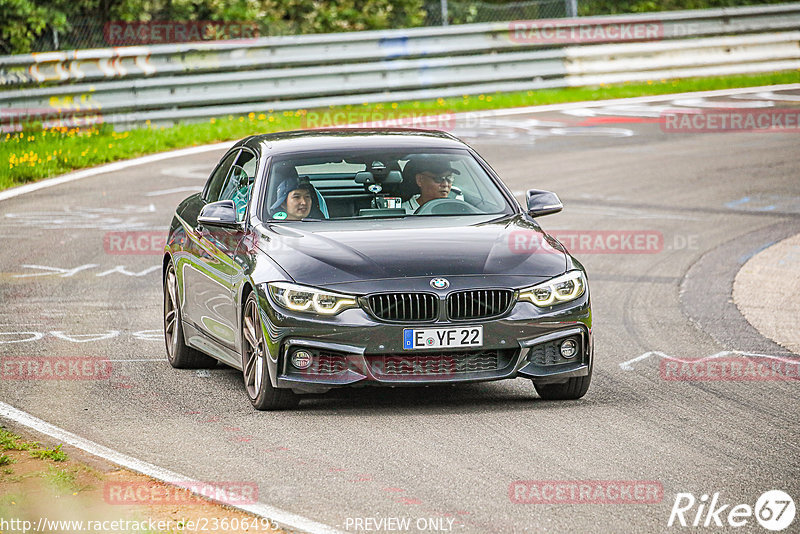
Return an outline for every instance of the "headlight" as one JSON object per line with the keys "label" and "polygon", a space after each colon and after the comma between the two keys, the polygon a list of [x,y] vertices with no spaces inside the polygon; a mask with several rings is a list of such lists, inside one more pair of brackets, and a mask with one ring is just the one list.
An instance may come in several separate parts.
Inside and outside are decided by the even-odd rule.
{"label": "headlight", "polygon": [[528,301],[539,307],[544,307],[551,306],[558,303],[567,302],[578,298],[584,293],[587,285],[584,272],[575,270],[537,285],[521,290],[519,294],[519,299]]}
{"label": "headlight", "polygon": [[355,296],[341,294],[284,282],[267,283],[268,290],[276,303],[289,310],[301,312],[316,313],[324,315],[334,315],[346,309],[358,307]]}

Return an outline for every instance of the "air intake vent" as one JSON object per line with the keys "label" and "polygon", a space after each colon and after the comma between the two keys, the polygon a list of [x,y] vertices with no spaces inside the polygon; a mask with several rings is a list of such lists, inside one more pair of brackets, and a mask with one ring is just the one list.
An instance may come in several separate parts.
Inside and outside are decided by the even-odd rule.
{"label": "air intake vent", "polygon": [[400,321],[404,322],[415,321],[432,321],[438,317],[438,299],[435,295],[423,293],[391,293],[372,295],[368,297],[369,306],[373,314],[380,319],[390,321]]}
{"label": "air intake vent", "polygon": [[448,296],[448,314],[450,319],[457,320],[466,320],[487,318],[505,314],[513,302],[513,291],[507,290],[489,289],[487,290],[475,290],[458,292]]}
{"label": "air intake vent", "polygon": [[490,351],[432,354],[392,354],[368,357],[369,364],[374,375],[378,377],[437,377],[446,378],[463,374],[478,373],[485,371],[495,371],[505,365],[507,360],[503,359],[501,364],[500,351]]}

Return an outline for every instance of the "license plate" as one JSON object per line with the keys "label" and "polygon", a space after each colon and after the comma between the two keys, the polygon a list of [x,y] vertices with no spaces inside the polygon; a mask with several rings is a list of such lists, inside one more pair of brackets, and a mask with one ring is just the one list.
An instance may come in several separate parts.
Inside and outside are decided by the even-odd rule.
{"label": "license plate", "polygon": [[466,327],[431,329],[404,329],[404,340],[403,347],[405,350],[472,347],[481,347],[483,343],[483,326],[471,326]]}

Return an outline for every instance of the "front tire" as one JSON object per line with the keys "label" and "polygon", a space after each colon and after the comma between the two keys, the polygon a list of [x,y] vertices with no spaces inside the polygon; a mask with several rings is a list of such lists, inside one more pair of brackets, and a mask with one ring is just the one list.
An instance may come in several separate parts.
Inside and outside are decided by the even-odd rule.
{"label": "front tire", "polygon": [[217,360],[206,355],[186,345],[184,337],[177,287],[177,280],[173,264],[170,262],[167,268],[164,284],[164,328],[167,354],[168,360],[172,367],[182,369],[206,369],[216,367]]}
{"label": "front tire", "polygon": [[267,351],[255,290],[248,295],[242,322],[242,364],[245,388],[249,399],[254,408],[258,410],[276,410],[292,408],[298,405],[300,398],[289,389],[279,389],[272,386],[267,365]]}
{"label": "front tire", "polygon": [[538,384],[533,380],[534,387],[538,395],[545,400],[573,400],[578,399],[584,396],[588,390],[591,381],[592,371],[590,366],[589,375],[569,378],[565,383],[551,384]]}

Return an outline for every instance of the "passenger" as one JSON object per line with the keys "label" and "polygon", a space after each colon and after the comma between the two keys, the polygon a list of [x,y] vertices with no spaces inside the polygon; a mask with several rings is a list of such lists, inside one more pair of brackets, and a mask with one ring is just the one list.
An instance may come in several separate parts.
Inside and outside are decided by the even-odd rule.
{"label": "passenger", "polygon": [[412,196],[401,205],[407,212],[413,214],[421,206],[431,200],[447,198],[455,198],[459,200],[464,200],[460,190],[453,188],[454,174],[460,174],[458,170],[452,168],[447,160],[437,157],[419,157],[408,162],[403,172],[404,180],[415,180],[420,192]]}
{"label": "passenger", "polygon": [[299,177],[293,165],[282,165],[273,171],[272,180],[277,180],[276,199],[269,210],[272,218],[283,220],[301,220],[309,217],[323,219],[328,219],[327,207],[323,198],[310,182],[307,176]]}

